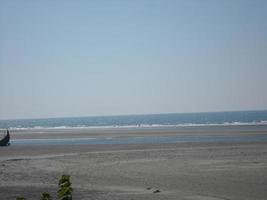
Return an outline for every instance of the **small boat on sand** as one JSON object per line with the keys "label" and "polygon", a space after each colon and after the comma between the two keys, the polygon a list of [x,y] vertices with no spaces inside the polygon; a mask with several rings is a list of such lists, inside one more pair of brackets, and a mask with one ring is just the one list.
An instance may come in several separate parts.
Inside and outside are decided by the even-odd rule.
{"label": "small boat on sand", "polygon": [[7,134],[5,135],[3,139],[0,140],[0,146],[9,146],[10,144],[9,140],[10,142],[10,137],[9,130],[7,130]]}

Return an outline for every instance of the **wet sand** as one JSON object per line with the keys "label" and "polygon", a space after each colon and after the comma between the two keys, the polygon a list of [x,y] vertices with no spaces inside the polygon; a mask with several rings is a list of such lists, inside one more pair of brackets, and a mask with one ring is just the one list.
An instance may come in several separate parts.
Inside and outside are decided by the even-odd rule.
{"label": "wet sand", "polygon": [[[106,145],[49,145],[31,146],[15,145],[0,148],[0,199],[10,200],[21,194],[28,199],[39,199],[40,193],[46,191],[55,196],[58,179],[62,173],[70,174],[74,190],[72,199],[89,199],[110,200],[135,199],[145,200],[150,199],[213,200],[225,199],[242,200],[250,199],[261,200],[266,199],[267,193],[267,142],[216,143],[202,143],[150,144]],[[76,137],[121,137],[141,135],[224,135],[244,135],[267,134],[266,127],[201,127],[197,128],[166,129],[102,130],[39,130],[39,134],[35,132],[17,131],[12,134],[13,139]]]}

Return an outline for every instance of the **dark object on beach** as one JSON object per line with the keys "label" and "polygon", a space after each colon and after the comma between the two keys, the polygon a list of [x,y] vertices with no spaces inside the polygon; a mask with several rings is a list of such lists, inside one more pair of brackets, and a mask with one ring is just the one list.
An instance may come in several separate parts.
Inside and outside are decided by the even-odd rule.
{"label": "dark object on beach", "polygon": [[11,144],[9,143],[10,139],[9,130],[7,130],[7,134],[5,136],[1,141],[0,139],[0,146],[8,146]]}
{"label": "dark object on beach", "polygon": [[153,193],[159,193],[161,191],[157,189],[158,190],[153,191]]}

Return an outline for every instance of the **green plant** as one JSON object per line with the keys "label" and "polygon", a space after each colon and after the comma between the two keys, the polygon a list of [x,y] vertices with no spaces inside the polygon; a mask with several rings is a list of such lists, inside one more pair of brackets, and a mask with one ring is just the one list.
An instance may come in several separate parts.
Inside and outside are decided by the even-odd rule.
{"label": "green plant", "polygon": [[62,175],[59,181],[58,186],[57,199],[62,200],[72,200],[72,193],[73,189],[71,187],[70,176],[68,175]]}
{"label": "green plant", "polygon": [[52,199],[49,193],[47,193],[45,192],[41,194],[40,200],[52,200]]}
{"label": "green plant", "polygon": [[[69,175],[62,175],[60,179],[59,180],[58,186],[57,199],[60,200],[72,200],[72,192],[73,190],[71,186],[70,177]],[[40,200],[52,200],[52,199],[49,193],[44,192],[44,193],[41,194]],[[27,200],[23,197],[20,196],[15,199],[17,200]]]}
{"label": "green plant", "polygon": [[17,197],[16,200],[27,200],[25,198],[20,196],[21,197]]}

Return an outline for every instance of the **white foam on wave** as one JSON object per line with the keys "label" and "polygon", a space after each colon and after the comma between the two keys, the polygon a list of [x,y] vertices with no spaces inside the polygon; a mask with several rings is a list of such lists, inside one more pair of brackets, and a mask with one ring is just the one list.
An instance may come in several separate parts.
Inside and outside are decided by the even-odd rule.
{"label": "white foam on wave", "polygon": [[87,126],[83,125],[77,126],[66,126],[48,127],[44,126],[26,127],[10,127],[11,130],[52,130],[57,129],[55,130],[74,129],[129,129],[148,128],[168,128],[183,127],[212,126],[235,126],[254,125],[267,125],[267,121],[261,121],[259,122],[235,122],[215,123],[205,123],[199,124],[195,123],[173,124],[147,124],[127,125],[118,125],[98,126]]}

